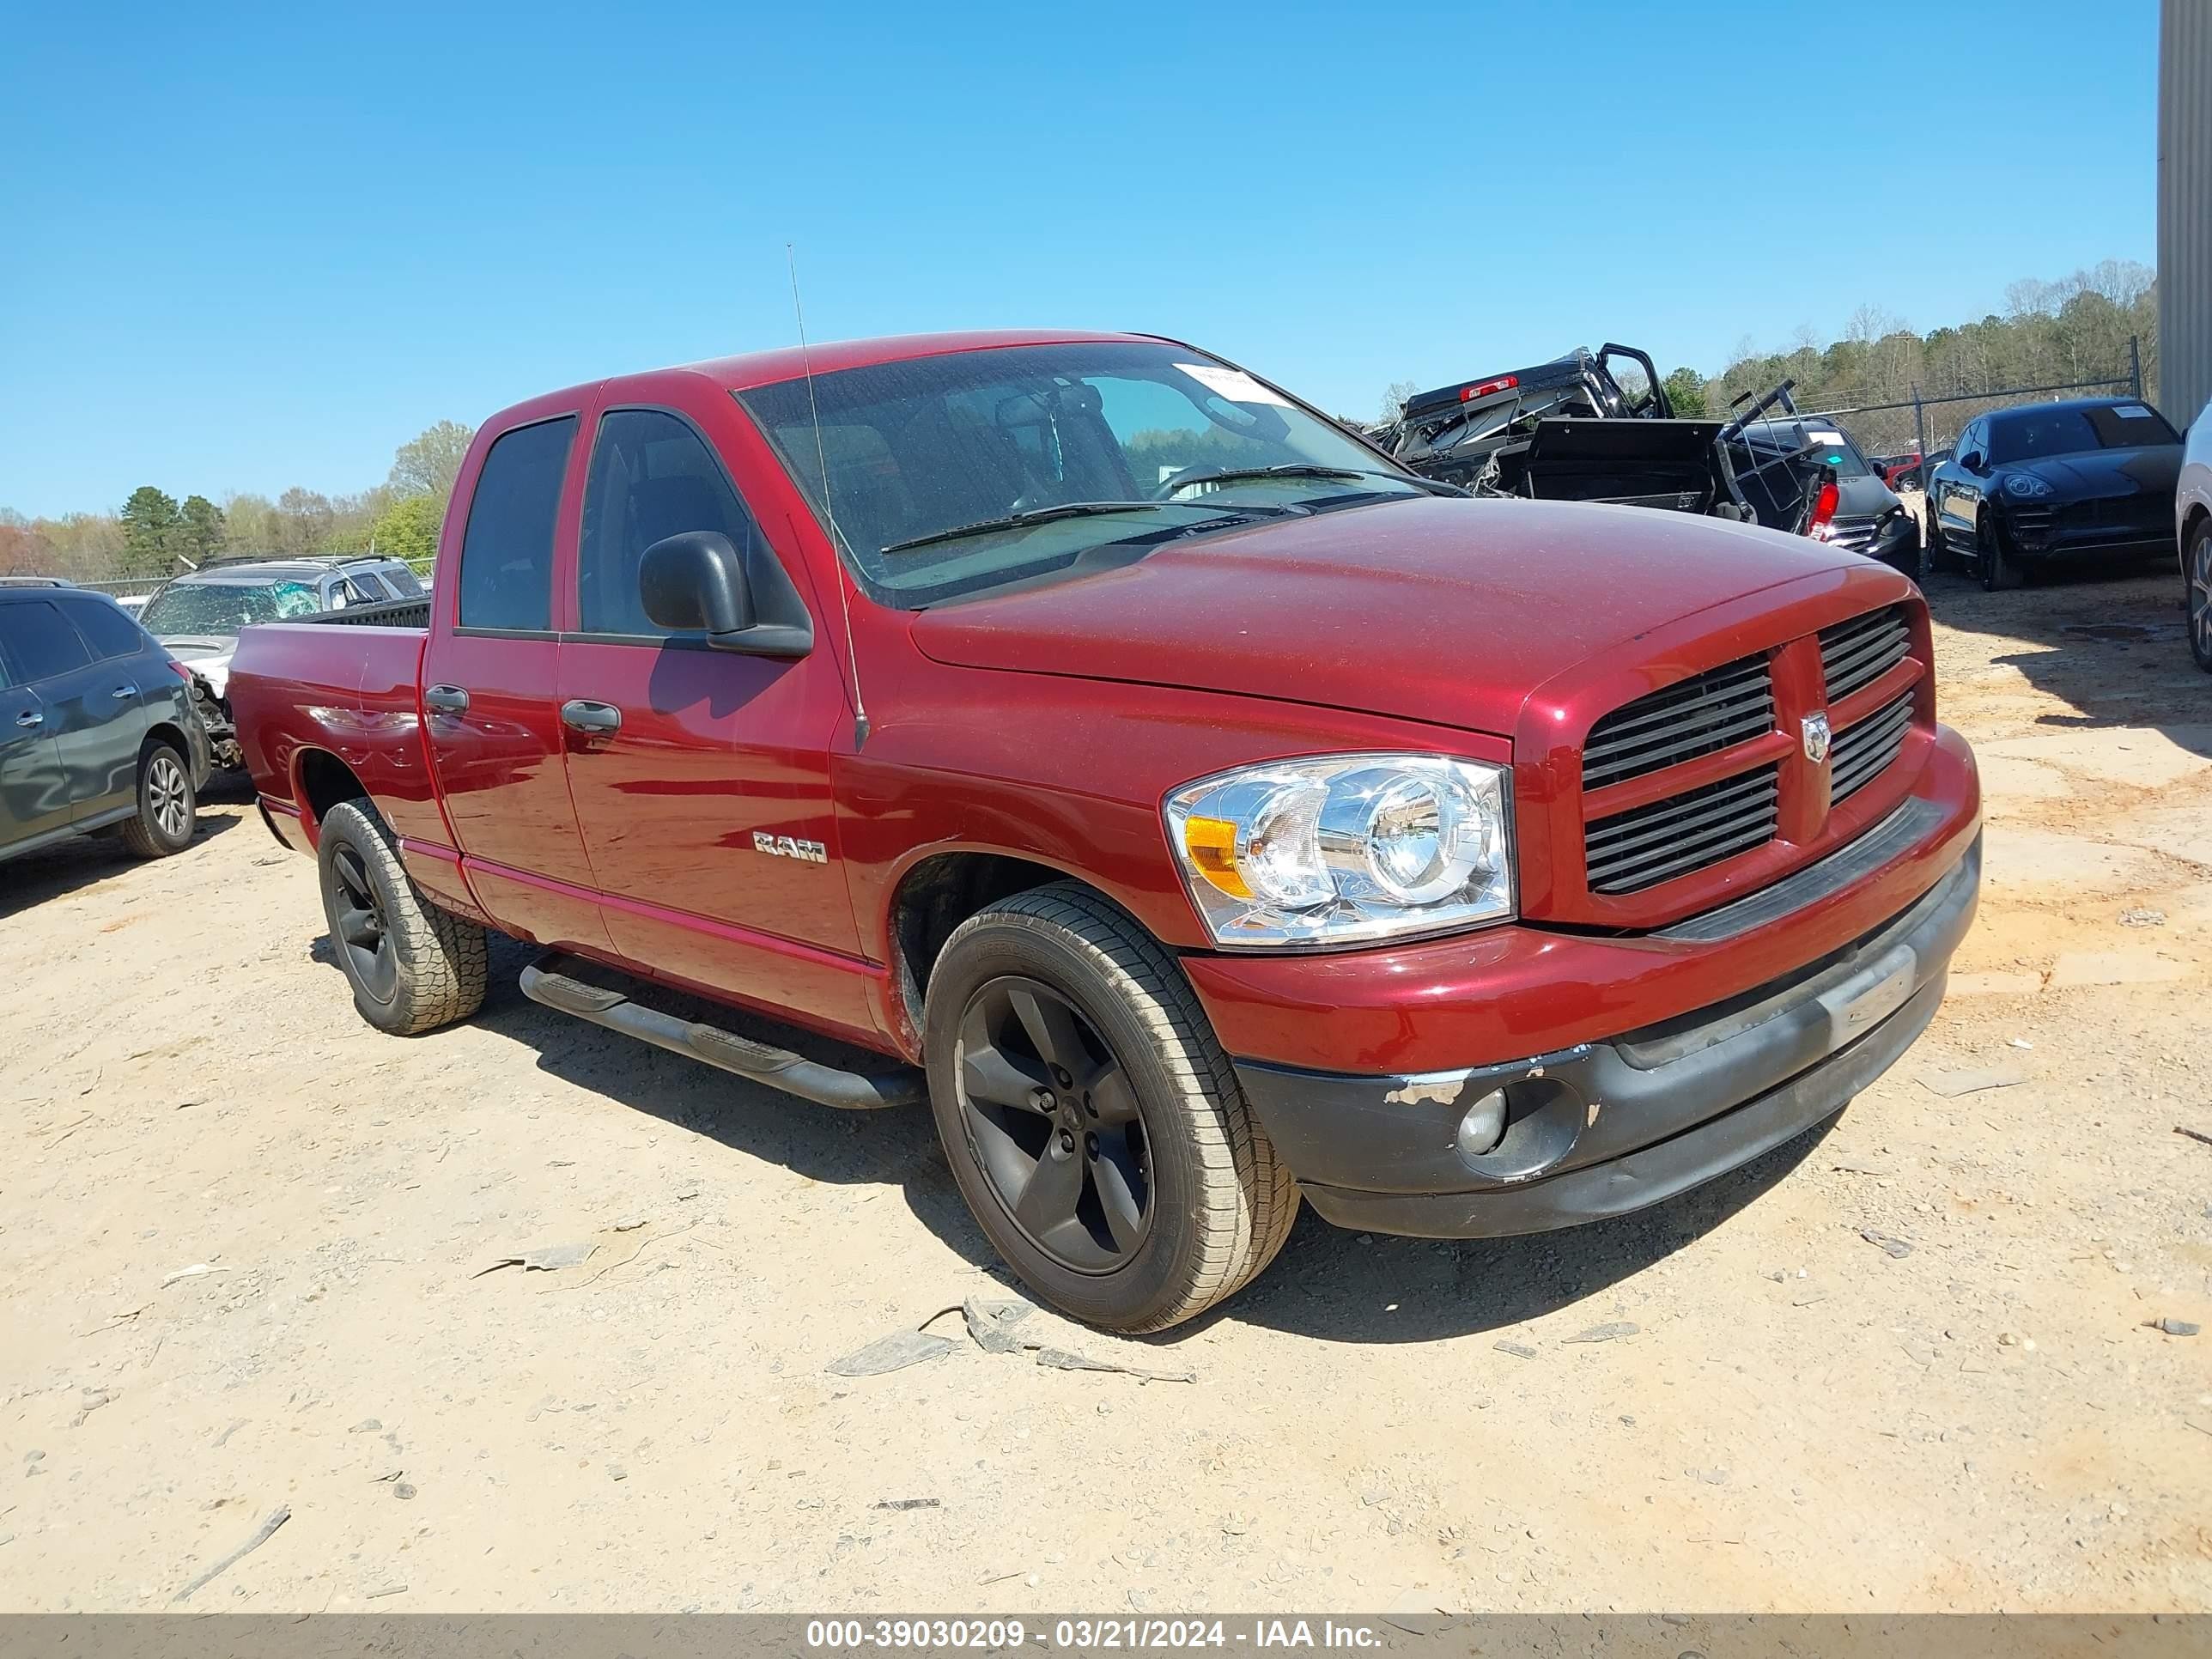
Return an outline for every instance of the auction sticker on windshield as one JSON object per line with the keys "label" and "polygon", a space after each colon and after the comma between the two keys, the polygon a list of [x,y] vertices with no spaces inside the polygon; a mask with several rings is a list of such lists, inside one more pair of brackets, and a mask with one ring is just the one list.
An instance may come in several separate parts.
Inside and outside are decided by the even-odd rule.
{"label": "auction sticker on windshield", "polygon": [[1231,402],[1289,406],[1289,401],[1241,371],[1220,366],[1191,363],[1176,363],[1175,367]]}

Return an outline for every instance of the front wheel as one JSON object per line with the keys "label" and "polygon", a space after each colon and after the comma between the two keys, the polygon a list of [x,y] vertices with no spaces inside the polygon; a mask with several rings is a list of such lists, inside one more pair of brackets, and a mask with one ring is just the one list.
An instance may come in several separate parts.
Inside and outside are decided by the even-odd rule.
{"label": "front wheel", "polygon": [[167,857],[181,851],[191,842],[196,819],[196,793],[188,764],[176,749],[166,743],[150,743],[140,757],[137,784],[137,811],[121,825],[121,837],[130,852],[144,858]]}
{"label": "front wheel", "polygon": [[319,870],[332,951],[349,981],[356,1009],[369,1024],[388,1033],[413,1036],[468,1016],[482,1006],[487,984],[488,935],[483,928],[426,902],[408,877],[381,820],[367,801],[350,801],[331,807],[322,820],[318,847]]}
{"label": "front wheel", "polygon": [[2198,522],[2191,532],[2184,562],[2187,575],[2186,605],[2191,649],[2199,667],[2212,673],[2212,519]]}
{"label": "front wheel", "polygon": [[1128,917],[1087,888],[1060,883],[995,903],[959,926],[946,944],[928,980],[924,1022],[933,1112],[964,1200],[994,1248],[1043,1299],[1080,1321],[1123,1333],[1156,1332],[1190,1318],[1239,1290],[1279,1252],[1297,1210],[1297,1190],[1243,1097],[1234,1071],[1176,963]]}
{"label": "front wheel", "polygon": [[2021,568],[2004,557],[2002,534],[1984,507],[1978,520],[1976,534],[1977,574],[1982,588],[1990,592],[2014,589],[2021,586]]}

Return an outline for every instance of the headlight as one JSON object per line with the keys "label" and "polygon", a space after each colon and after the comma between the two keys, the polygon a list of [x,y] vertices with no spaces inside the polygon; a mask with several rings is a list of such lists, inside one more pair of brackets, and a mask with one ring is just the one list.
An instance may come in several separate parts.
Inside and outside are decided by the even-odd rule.
{"label": "headlight", "polygon": [[2018,473],[2007,475],[2004,485],[2006,492],[2013,495],[2032,498],[2047,496],[2052,493],[2052,487],[2042,478],[2029,474]]}
{"label": "headlight", "polygon": [[1516,902],[1510,848],[1510,787],[1505,768],[1480,762],[1423,755],[1356,754],[1275,763],[1211,776],[1175,792],[1165,805],[1167,831],[1194,902],[1217,944],[1230,947],[1325,946],[1437,933],[1511,918]]}

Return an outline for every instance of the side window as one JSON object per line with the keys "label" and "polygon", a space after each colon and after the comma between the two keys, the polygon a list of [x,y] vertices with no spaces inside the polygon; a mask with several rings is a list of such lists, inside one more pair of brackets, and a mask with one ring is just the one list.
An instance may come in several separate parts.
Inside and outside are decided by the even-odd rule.
{"label": "side window", "polygon": [[386,584],[396,597],[410,598],[420,595],[423,591],[422,584],[410,569],[404,566],[396,565],[385,568],[383,574]]}
{"label": "side window", "polygon": [[76,598],[55,600],[93,651],[102,659],[131,656],[145,646],[146,637],[137,625],[118,607],[93,599]]}
{"label": "side window", "polygon": [[639,592],[639,571],[644,550],[667,536],[694,531],[720,532],[744,554],[760,539],[753,520],[732,489],[716,457],[690,425],[671,414],[647,409],[610,411],[600,422],[586,487],[579,562],[580,628],[586,633],[645,636],[665,635],[645,616]]}
{"label": "side window", "polygon": [[542,631],[550,628],[550,591],[555,529],[565,463],[578,422],[573,416],[515,428],[499,437],[489,452],[471,498],[461,552],[458,618],[463,627]]}
{"label": "side window", "polygon": [[363,603],[380,603],[390,597],[377,576],[364,571],[357,571],[350,574],[348,579],[351,585],[358,590]]}
{"label": "side window", "polygon": [[81,637],[51,601],[40,600],[0,605],[0,639],[21,681],[34,683],[88,665],[92,659]]}

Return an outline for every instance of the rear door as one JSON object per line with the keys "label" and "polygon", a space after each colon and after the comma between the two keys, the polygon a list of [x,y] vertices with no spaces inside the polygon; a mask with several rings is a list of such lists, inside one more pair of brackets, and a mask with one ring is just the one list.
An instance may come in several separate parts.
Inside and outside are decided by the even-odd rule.
{"label": "rear door", "polygon": [[[767,544],[708,437],[706,422],[738,418],[726,398],[691,412],[637,406],[606,410],[598,425],[582,510],[575,629],[561,643],[560,695],[568,719],[567,773],[615,946],[637,964],[724,995],[764,1003],[854,1030],[873,1030],[865,995],[867,982],[838,847],[829,772],[829,745],[848,705],[834,659],[826,649],[791,661],[713,650],[702,636],[672,635],[646,617],[639,595],[638,567],[647,546],[683,531],[717,531],[744,551]],[[782,561],[804,593],[809,583],[788,549]]]}
{"label": "rear door", "polygon": [[41,699],[26,681],[15,647],[23,626],[15,614],[27,606],[0,600],[0,851],[67,827],[72,816],[67,784]]}
{"label": "rear door", "polygon": [[[53,602],[73,625],[94,659],[94,694],[105,686],[108,697],[101,763],[112,784],[116,769],[123,770],[123,799],[135,802],[138,753],[156,706],[162,706],[179,681],[148,682],[150,641],[138,625],[110,601],[88,594],[54,595]],[[122,805],[111,795],[107,805]]]}
{"label": "rear door", "polygon": [[570,460],[580,419],[570,412],[513,426],[494,440],[471,481],[455,580],[440,585],[422,672],[426,736],[448,817],[476,893],[501,926],[544,943],[611,953],[568,791],[556,696],[557,652],[552,587],[563,526],[572,539]]}
{"label": "rear door", "polygon": [[70,798],[72,820],[80,821],[135,801],[137,750],[144,724],[131,665],[100,662],[53,599],[42,598],[9,606],[14,635],[11,647],[43,707],[46,730],[56,744]]}

